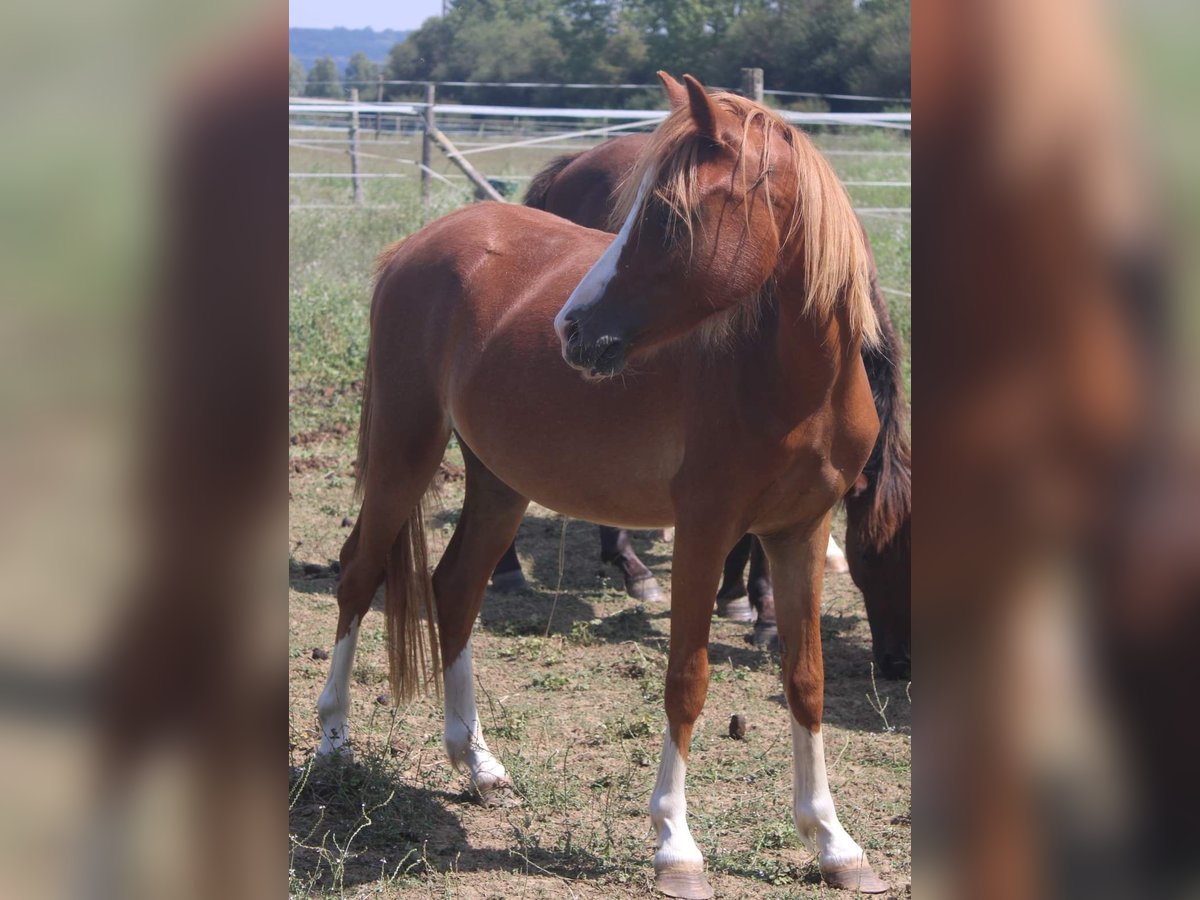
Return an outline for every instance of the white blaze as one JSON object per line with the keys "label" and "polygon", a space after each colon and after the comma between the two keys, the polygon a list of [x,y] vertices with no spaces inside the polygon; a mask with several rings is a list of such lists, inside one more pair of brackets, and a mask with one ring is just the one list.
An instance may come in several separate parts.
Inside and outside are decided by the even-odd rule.
{"label": "white blaze", "polygon": [[859,846],[845,831],[838,820],[828,784],[823,747],[823,738],[820,731],[814,733],[792,719],[791,724],[793,741],[794,791],[793,799],[795,823],[801,839],[818,855],[821,869],[833,868],[860,863],[865,855]]}
{"label": "white blaze", "polygon": [[484,739],[479,721],[475,698],[470,639],[452,664],[444,669],[444,741],[449,758],[456,769],[466,769],[477,789],[484,793],[498,782],[508,780],[503,766],[491,753]]}
{"label": "white blaze", "polygon": [[658,836],[658,848],[654,860],[655,869],[660,870],[665,867],[702,865],[703,858],[690,833],[686,820],[686,807],[685,786],[686,762],[671,738],[669,727],[664,736],[664,743],[657,780],[650,804],[651,817]]}
{"label": "white blaze", "polygon": [[348,739],[348,718],[350,707],[350,695],[349,688],[358,637],[360,619],[356,616],[351,622],[349,630],[336,644],[326,685],[318,701],[318,713],[323,737],[317,751],[318,755],[325,755],[342,748]]}
{"label": "white blaze", "polygon": [[554,329],[566,348],[565,321],[568,315],[580,313],[596,302],[616,273],[618,261],[635,223],[640,215],[644,200],[652,179],[653,170],[649,170],[644,177],[632,208],[617,236],[572,292],[554,320]]}

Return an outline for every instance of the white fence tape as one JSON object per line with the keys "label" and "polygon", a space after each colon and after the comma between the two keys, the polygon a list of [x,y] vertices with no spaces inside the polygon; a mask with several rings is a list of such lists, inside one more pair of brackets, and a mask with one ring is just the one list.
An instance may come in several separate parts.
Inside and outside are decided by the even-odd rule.
{"label": "white fence tape", "polygon": [[[575,108],[557,108],[479,105],[433,104],[434,114],[453,114],[489,117],[524,118],[530,117],[658,122],[667,116],[667,110],[631,110]],[[911,129],[911,113],[825,113],[780,111],[780,116],[794,124],[827,124],[876,126]],[[302,102],[292,99],[289,103],[289,113],[317,113],[345,115],[351,112],[397,115],[416,115],[423,111],[426,103],[352,103],[327,100],[316,102]]]}

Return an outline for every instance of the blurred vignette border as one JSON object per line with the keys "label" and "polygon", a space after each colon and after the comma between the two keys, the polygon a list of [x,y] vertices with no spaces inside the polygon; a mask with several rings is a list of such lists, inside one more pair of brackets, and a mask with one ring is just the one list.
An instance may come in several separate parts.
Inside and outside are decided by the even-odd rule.
{"label": "blurred vignette border", "polygon": [[[0,400],[10,427],[0,441],[0,486],[10,517],[0,552],[11,590],[0,668],[0,753],[13,764],[0,777],[6,840],[0,891],[4,896],[271,896],[286,893],[286,774],[278,753],[286,739],[286,581],[275,554],[286,538],[287,308],[286,110],[282,102],[287,23],[283,4],[194,6],[122,2],[101,8],[12,9],[0,15],[12,78],[6,82],[6,173],[0,177],[5,385]],[[60,58],[41,77],[30,77],[42,50]]]}
{"label": "blurred vignette border", "polygon": [[1196,14],[1178,5],[1112,6],[1081,0],[1060,3],[915,1],[913,5],[915,224],[914,432],[918,440],[913,583],[919,686],[914,793],[914,888],[927,896],[1024,897],[1192,896],[1196,893],[1200,744],[1194,708],[1194,636],[1198,633],[1200,476],[1194,400],[1195,312],[1187,252],[1196,240],[1195,157],[1178,152],[1196,133],[1178,102],[1189,83],[1178,28],[1195,38]]}
{"label": "blurred vignette border", "polygon": [[[915,431],[921,443],[914,552],[919,684],[914,884],[922,896],[1183,896],[1196,885],[1198,734],[1193,687],[1200,492],[1194,410],[1195,286],[1195,123],[1180,106],[1195,86],[1196,11],[1182,4],[1113,9],[1091,2],[914,2],[916,252]],[[102,891],[118,896],[268,896],[285,887],[286,585],[272,555],[286,532],[286,223],[282,7],[261,5],[237,12],[125,4],[110,19],[138,24],[106,44],[102,60],[13,91],[11,129],[55,137],[22,148],[4,181],[5,407],[13,427],[3,441],[6,565],[13,593],[0,672],[7,826],[19,835],[0,881],[7,897]],[[6,31],[21,66],[57,22],[27,20]],[[139,72],[137,115],[112,100],[133,62],[157,64],[154,80]],[[108,548],[122,565],[90,566]],[[155,758],[169,748],[165,777]]]}

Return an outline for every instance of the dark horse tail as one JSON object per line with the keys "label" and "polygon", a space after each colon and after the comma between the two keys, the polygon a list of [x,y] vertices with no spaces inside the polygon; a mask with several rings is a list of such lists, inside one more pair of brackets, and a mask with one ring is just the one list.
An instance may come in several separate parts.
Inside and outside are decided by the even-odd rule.
{"label": "dark horse tail", "polygon": [[561,171],[579,156],[580,152],[564,154],[554,159],[539,171],[532,179],[527,190],[523,204],[528,207],[545,210],[547,195],[551,186]]}
{"label": "dark horse tail", "polygon": [[871,388],[880,426],[877,440],[863,471],[867,487],[855,498],[854,507],[866,506],[865,515],[852,517],[851,527],[858,527],[862,544],[882,552],[911,517],[911,448],[906,426],[908,411],[901,379],[902,345],[896,332],[878,280],[878,274],[872,260],[870,286],[870,299],[880,326],[880,339],[878,345],[862,348],[862,359]]}

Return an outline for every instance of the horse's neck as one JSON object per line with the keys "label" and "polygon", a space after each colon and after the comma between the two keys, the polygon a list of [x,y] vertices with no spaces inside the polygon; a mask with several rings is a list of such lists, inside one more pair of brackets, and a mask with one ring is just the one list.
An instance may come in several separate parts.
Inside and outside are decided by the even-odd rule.
{"label": "horse's neck", "polygon": [[840,361],[839,323],[819,323],[804,308],[806,286],[802,264],[797,254],[789,263],[778,268],[771,298],[764,306],[753,351],[763,363],[764,373],[775,387],[781,404],[792,409],[797,400],[825,390]]}

